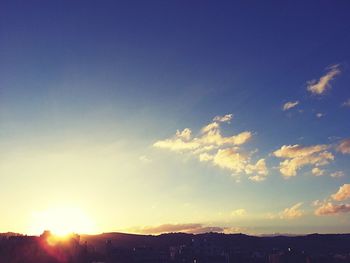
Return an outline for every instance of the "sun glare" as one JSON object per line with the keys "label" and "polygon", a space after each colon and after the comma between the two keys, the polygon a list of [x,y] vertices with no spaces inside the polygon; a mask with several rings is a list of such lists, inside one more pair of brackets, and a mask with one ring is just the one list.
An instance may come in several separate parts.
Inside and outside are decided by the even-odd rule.
{"label": "sun glare", "polygon": [[35,212],[33,215],[33,222],[30,228],[29,233],[39,235],[45,230],[49,230],[56,236],[63,238],[68,235],[72,233],[83,233],[88,234],[95,233],[95,226],[91,218],[86,215],[81,209],[68,207],[58,207],[49,209],[39,212]]}

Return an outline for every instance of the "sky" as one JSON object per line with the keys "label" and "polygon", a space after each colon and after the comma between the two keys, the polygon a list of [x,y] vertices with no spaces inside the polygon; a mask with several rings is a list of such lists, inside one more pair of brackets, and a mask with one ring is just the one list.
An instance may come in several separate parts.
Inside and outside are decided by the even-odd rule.
{"label": "sky", "polygon": [[350,3],[344,0],[278,1],[106,1],[4,1],[0,3],[0,205],[1,214],[0,232],[11,231],[39,235],[45,228],[61,233],[67,231],[94,233],[118,231],[147,234],[178,231],[196,233],[209,231],[255,234],[288,233],[344,233],[350,231],[350,116]]}

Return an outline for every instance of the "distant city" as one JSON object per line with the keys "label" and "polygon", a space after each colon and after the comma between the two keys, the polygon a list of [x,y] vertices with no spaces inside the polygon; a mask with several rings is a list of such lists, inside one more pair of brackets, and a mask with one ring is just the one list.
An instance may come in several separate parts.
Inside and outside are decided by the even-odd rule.
{"label": "distant city", "polygon": [[134,263],[236,263],[240,262],[259,263],[315,263],[350,262],[350,234],[314,234],[302,236],[265,236],[261,237],[238,234],[207,233],[203,234],[171,233],[156,235],[141,235],[117,233],[107,233],[96,235],[85,235],[71,234],[65,237],[57,237],[49,231],[45,231],[41,236],[30,236],[13,233],[6,233],[0,234],[0,263]]}

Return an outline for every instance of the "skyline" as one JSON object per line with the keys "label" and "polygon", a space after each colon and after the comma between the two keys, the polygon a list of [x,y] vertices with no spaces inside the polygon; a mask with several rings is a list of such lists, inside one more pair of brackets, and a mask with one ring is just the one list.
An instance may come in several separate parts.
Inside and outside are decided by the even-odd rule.
{"label": "skyline", "polygon": [[211,231],[230,233],[262,234],[283,233],[298,234],[315,233],[349,233],[350,227],[350,51],[350,19],[348,15],[350,4],[344,1],[279,2],[275,1],[233,2],[131,1],[127,3],[109,1],[45,2],[3,1],[0,5],[0,185],[1,211],[5,211],[0,222],[0,232],[11,231],[39,235],[45,228],[62,235],[67,232],[97,233],[118,231],[143,234],[181,231],[196,233]]}

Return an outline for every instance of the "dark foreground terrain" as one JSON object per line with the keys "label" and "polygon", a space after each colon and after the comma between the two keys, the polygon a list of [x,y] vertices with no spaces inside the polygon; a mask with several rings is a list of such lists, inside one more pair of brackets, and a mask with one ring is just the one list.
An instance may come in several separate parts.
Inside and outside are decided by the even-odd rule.
{"label": "dark foreground terrain", "polygon": [[236,262],[271,263],[290,262],[294,263],[305,262],[320,262],[324,263],[341,262],[350,262],[350,234],[338,234],[322,235],[316,234],[290,237],[286,236],[262,237],[250,236],[242,234],[222,234],[218,233],[194,234],[175,233],[163,234],[158,236],[115,233],[106,233],[98,235],[72,235],[63,240],[57,239],[48,232],[44,232],[40,237],[34,236],[26,236],[12,233],[0,234],[0,263],[103,263],[130,263],[134,262],[143,263],[182,263],[232,263]]}

